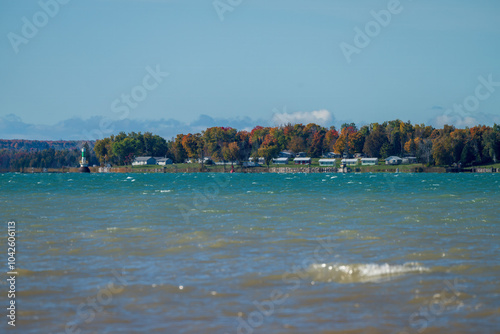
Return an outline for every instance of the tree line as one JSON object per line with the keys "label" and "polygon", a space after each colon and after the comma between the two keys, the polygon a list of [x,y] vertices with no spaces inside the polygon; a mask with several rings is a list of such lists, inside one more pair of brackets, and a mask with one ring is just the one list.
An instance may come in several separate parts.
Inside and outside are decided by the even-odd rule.
{"label": "tree line", "polygon": [[[79,166],[81,158],[81,150],[77,148],[56,150],[53,146],[49,148],[41,150],[24,150],[0,149],[0,169],[19,170],[22,168],[51,168],[74,167]],[[86,158],[90,165],[97,164],[99,163],[94,152],[87,142],[83,145],[86,149]]]}
{"label": "tree line", "polygon": [[345,123],[338,130],[333,126],[326,128],[316,124],[290,124],[274,127],[257,126],[250,131],[238,130],[228,127],[212,127],[198,133],[179,134],[174,138],[167,140],[151,133],[121,133],[96,141],[94,151],[101,164],[125,165],[131,163],[136,156],[154,156],[169,157],[176,163],[181,163],[189,159],[201,159],[208,156],[215,161],[245,161],[252,157],[264,157],[267,164],[283,150],[288,150],[296,153],[305,152],[309,157],[318,158],[327,152],[344,153],[363,153],[369,157],[385,158],[392,155],[405,156],[415,156],[419,162],[429,165],[450,165],[454,163],[465,165],[477,165],[495,162],[500,155],[500,125],[488,126],[477,126],[461,129],[446,125],[441,130],[425,124],[413,124],[399,120],[394,120],[381,123],[373,123],[359,128],[353,123]]}
{"label": "tree line", "polygon": [[[290,124],[274,127],[257,126],[250,131],[238,130],[228,127],[212,127],[198,133],[179,134],[175,137],[168,140],[149,132],[143,133],[120,133],[95,142],[85,143],[89,165],[97,164],[128,165],[138,156],[170,157],[175,163],[181,163],[189,159],[201,159],[208,156],[215,161],[245,161],[252,157],[264,157],[267,164],[282,151],[303,152],[313,158],[318,158],[327,152],[344,153],[363,153],[369,157],[385,158],[392,155],[405,156],[415,156],[419,162],[430,165],[450,165],[458,162],[464,166],[485,164],[495,162],[500,155],[500,125],[486,126],[477,126],[461,129],[446,125],[441,130],[427,125],[394,120],[381,123],[373,123],[359,128],[353,123],[345,123],[338,130],[333,126],[326,128],[316,124]],[[77,142],[52,142],[13,140],[0,140],[3,146],[0,150],[0,169],[18,169],[27,167],[46,168],[77,167],[80,161],[81,151],[75,146]],[[57,143],[57,148],[50,146]]]}

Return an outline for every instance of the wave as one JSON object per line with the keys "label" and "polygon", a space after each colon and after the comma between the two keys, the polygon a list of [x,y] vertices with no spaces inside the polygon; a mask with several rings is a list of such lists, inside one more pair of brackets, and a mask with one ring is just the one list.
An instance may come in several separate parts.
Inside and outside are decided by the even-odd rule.
{"label": "wave", "polygon": [[313,264],[307,269],[313,280],[320,282],[354,283],[363,282],[378,282],[387,280],[397,276],[412,273],[430,272],[430,269],[415,262],[410,262],[402,265],[378,264],[325,264]]}

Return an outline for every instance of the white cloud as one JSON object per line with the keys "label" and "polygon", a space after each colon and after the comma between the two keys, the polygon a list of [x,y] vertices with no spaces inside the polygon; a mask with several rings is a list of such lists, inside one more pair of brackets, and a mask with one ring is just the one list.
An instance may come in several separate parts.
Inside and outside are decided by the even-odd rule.
{"label": "white cloud", "polygon": [[475,113],[461,114],[453,112],[443,112],[445,113],[436,116],[429,121],[430,125],[431,125],[437,128],[441,128],[445,125],[452,125],[458,128],[473,127],[479,125],[484,125],[491,126],[495,123],[500,124],[500,116],[495,114],[479,113],[480,112]]}
{"label": "white cloud", "polygon": [[324,126],[329,126],[333,124],[334,119],[333,115],[329,111],[325,109],[320,109],[322,110],[307,112],[300,112],[287,113],[285,109],[283,113],[275,112],[273,116],[272,120],[275,125],[282,125],[290,123],[295,124],[301,123],[307,125],[305,124],[313,123]]}

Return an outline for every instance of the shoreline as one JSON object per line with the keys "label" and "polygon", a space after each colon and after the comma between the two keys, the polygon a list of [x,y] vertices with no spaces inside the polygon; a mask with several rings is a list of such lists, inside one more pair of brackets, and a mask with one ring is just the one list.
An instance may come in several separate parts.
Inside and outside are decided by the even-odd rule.
{"label": "shoreline", "polygon": [[[323,167],[316,166],[302,167],[243,167],[239,166],[235,167],[235,173],[265,173],[282,174],[305,173],[317,174],[330,173],[500,173],[500,168],[486,167],[474,167],[458,169],[457,168],[414,166],[401,165],[396,166],[391,166],[375,168],[372,166],[348,167],[349,168]],[[151,168],[113,167],[89,167],[91,173],[190,173],[230,173],[230,169],[224,169],[219,166],[208,166],[203,168],[203,170],[199,167],[179,167],[172,165],[168,167]],[[78,167],[48,168],[30,168],[32,167],[13,170],[0,170],[0,173],[21,173],[25,174],[48,173],[80,173]]]}

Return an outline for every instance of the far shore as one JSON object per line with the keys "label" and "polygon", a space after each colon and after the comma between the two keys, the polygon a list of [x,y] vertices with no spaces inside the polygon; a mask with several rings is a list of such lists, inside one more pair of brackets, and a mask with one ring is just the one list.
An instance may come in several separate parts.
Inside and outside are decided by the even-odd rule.
{"label": "far shore", "polygon": [[[239,165],[234,166],[234,173],[399,173],[500,173],[500,164],[484,166],[477,166],[462,168],[435,166],[428,167],[422,164],[400,165],[353,166],[344,168],[334,167],[325,167],[314,164],[310,165],[275,165],[255,167],[243,167]],[[174,164],[165,166],[152,165],[140,166],[100,167],[89,167],[91,173],[198,173],[202,172],[209,173],[230,173],[231,169],[231,165],[210,165],[192,164]],[[0,173],[14,172],[27,173],[78,173],[78,167],[48,168],[34,168],[28,167],[17,170],[0,170]]]}

